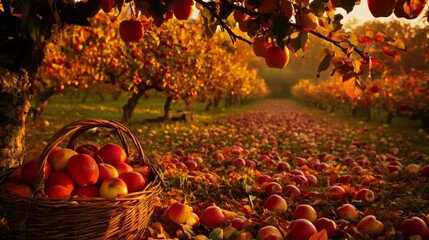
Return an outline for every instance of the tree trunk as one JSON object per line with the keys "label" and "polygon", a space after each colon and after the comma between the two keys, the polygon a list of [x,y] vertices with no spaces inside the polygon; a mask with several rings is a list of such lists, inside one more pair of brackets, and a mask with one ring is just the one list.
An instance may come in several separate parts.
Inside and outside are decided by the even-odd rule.
{"label": "tree trunk", "polygon": [[427,132],[429,132],[429,114],[427,113],[423,113],[421,117],[421,125],[422,123],[421,127]]}
{"label": "tree trunk", "polygon": [[37,93],[35,97],[35,104],[30,109],[30,114],[31,120],[36,121],[38,121],[41,117],[47,105],[48,100],[52,97],[55,93],[54,87],[48,87],[43,89],[45,90]]}
{"label": "tree trunk", "polygon": [[166,99],[166,101],[164,105],[164,121],[166,121],[170,118],[169,114],[171,105],[173,98],[170,96],[169,95]]}
{"label": "tree trunk", "polygon": [[143,95],[145,91],[144,89],[139,89],[138,91],[133,93],[133,95],[129,99],[126,105],[123,106],[123,114],[122,121],[123,123],[128,125],[130,124],[130,120],[132,116],[132,114],[137,105],[139,101]]}
{"label": "tree trunk", "polygon": [[20,164],[24,153],[25,142],[25,123],[28,112],[30,108],[30,102],[32,95],[31,78],[32,74],[28,74],[25,70],[11,71],[0,66],[0,168],[9,168]]}
{"label": "tree trunk", "polygon": [[212,104],[212,100],[209,100],[205,108],[205,111],[209,111]]}
{"label": "tree trunk", "polygon": [[219,105],[220,99],[221,98],[215,97],[214,100],[214,107],[217,109]]}
{"label": "tree trunk", "polygon": [[386,119],[386,123],[389,124],[391,123],[394,117],[394,114],[390,112],[389,111]]}

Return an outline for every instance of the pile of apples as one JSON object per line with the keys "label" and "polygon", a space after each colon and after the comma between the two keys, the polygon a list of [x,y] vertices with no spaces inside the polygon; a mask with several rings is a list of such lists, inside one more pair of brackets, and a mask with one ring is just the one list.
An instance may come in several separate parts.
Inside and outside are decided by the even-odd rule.
{"label": "pile of apples", "polygon": [[[101,147],[94,144],[85,144],[80,146],[74,150],[57,146],[49,153],[44,169],[45,194],[50,198],[68,199],[71,198],[115,198],[121,195],[142,191],[148,184],[152,180],[153,176],[149,166],[144,164],[136,165],[131,165],[127,163],[128,157],[124,149],[118,145],[113,143],[109,143]],[[41,153],[39,150],[30,150],[24,157],[23,164],[15,169],[8,177],[3,184],[4,188],[11,194],[29,197],[33,195],[32,189],[35,183],[38,169],[38,159]]]}

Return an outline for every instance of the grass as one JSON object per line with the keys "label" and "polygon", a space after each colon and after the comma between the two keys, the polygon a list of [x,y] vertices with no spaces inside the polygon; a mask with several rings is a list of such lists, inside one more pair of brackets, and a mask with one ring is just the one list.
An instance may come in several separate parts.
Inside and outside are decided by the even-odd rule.
{"label": "grass", "polygon": [[[40,122],[36,123],[29,123],[27,129],[26,143],[27,148],[42,147],[50,137],[63,126],[71,122],[86,118],[98,118],[115,120],[120,121],[122,117],[122,106],[127,102],[129,95],[123,93],[116,101],[107,96],[103,102],[96,95],[90,96],[84,103],[78,98],[70,98],[68,94],[56,96],[50,100]],[[393,137],[399,134],[414,137],[413,143],[419,148],[424,148],[425,152],[429,152],[428,140],[428,136],[420,130],[420,121],[403,118],[394,118],[390,125],[385,124],[385,115],[378,113],[372,113],[373,119],[370,121],[366,121],[366,116],[359,115],[355,118],[351,118],[351,113],[341,109],[333,113],[308,107],[294,101],[289,101],[288,107],[298,109],[318,116],[331,118],[337,121],[343,121],[355,128],[372,127],[382,127],[387,134]],[[166,98],[162,96],[155,96],[146,99],[142,98],[139,103],[133,114],[130,127],[131,131],[142,131],[153,130],[160,134],[167,123],[151,123],[145,122],[145,119],[156,118],[163,115],[163,106]],[[193,121],[189,122],[177,122],[173,123],[180,128],[185,129],[190,127],[194,124],[198,124],[210,121],[215,118],[221,118],[234,113],[245,111],[262,102],[263,100],[244,105],[238,104],[225,108],[223,102],[220,103],[218,108],[211,107],[209,111],[205,111],[206,103],[196,102],[192,104]],[[180,102],[172,102],[170,116],[174,116],[183,111],[187,111],[185,104]]]}
{"label": "grass", "polygon": [[[80,98],[70,98],[69,94],[54,96],[49,102],[41,119],[37,122],[28,122],[26,132],[26,143],[27,149],[32,148],[39,148],[43,146],[56,131],[66,124],[86,118],[99,118],[120,121],[122,117],[122,108],[127,102],[129,95],[123,93],[116,101],[107,96],[103,102],[98,96],[89,96],[84,103]],[[144,121],[147,119],[152,119],[163,116],[163,109],[165,97],[159,96],[155,96],[146,99],[142,98],[135,110],[131,119],[131,123],[129,127],[131,131],[155,130],[156,132],[169,123],[151,123]],[[214,118],[226,117],[226,115],[244,111],[261,101],[257,101],[244,105],[239,104],[227,107],[224,107],[224,102],[221,101],[218,108],[211,107],[209,111],[205,111],[206,103],[196,102],[192,104],[193,121],[189,122],[180,121],[173,123],[180,125],[182,129],[190,126],[190,125],[208,121]],[[170,116],[175,116],[184,111],[188,110],[183,102],[172,102],[171,107]]]}

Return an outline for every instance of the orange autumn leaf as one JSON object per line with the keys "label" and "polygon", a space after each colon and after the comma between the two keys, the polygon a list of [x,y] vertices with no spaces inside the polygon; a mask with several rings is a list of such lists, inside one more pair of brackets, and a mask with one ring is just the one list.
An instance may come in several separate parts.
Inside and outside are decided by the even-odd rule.
{"label": "orange autumn leaf", "polygon": [[348,73],[343,75],[342,79],[343,85],[344,90],[348,97],[351,97],[349,98],[354,99],[358,97],[362,94],[366,87],[365,86],[356,75],[354,72],[350,72]]}
{"label": "orange autumn leaf", "polygon": [[310,240],[328,240],[328,235],[325,229],[322,229],[321,231],[314,234],[308,239]]}

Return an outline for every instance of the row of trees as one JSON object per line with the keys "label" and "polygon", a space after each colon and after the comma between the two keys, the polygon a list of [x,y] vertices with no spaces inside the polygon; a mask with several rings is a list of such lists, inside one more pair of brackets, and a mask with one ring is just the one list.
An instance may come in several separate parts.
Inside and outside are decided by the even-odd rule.
{"label": "row of trees", "polygon": [[[27,1],[11,0],[2,0],[0,7],[0,139],[0,157],[3,166],[12,166],[19,162],[23,155],[24,147],[25,123],[36,85],[34,81],[36,73],[44,58],[47,44],[56,39],[59,33],[70,25],[91,26],[91,20],[101,9],[100,0],[73,1],[67,0],[31,0]],[[327,1],[321,0],[310,1],[306,0],[293,1],[285,0],[236,0],[232,1],[218,0],[195,0],[204,20],[204,26],[199,30],[213,36],[219,27],[227,31],[233,42],[238,39],[251,43],[248,38],[264,36],[267,42],[280,48],[275,50],[282,57],[281,51],[286,52],[285,46],[292,52],[304,51],[309,42],[308,35],[314,35],[332,43],[341,51],[347,52],[347,57],[355,56],[362,59],[365,64],[368,58],[363,51],[357,48],[354,41],[356,35],[344,30],[341,22],[342,16],[336,12],[336,8],[342,8],[349,12],[361,1],[353,0]],[[113,1],[114,13],[123,12],[127,13],[129,19],[143,20],[148,17],[158,26],[162,25],[168,19],[178,6],[189,5],[195,1],[167,0],[154,1],[150,0]],[[397,4],[393,1],[387,12],[382,3],[376,4],[387,15],[392,15],[394,11],[402,13],[395,17],[411,19],[421,16],[424,8],[427,4],[427,0],[407,1]],[[240,30],[247,33],[246,37],[231,30],[237,23],[241,26]],[[397,47],[389,39],[386,43],[386,48]],[[243,18],[233,18],[235,12],[242,13]],[[112,24],[105,27],[105,32],[117,26]],[[372,12],[375,17],[379,16],[379,12]],[[285,6],[282,10],[281,5]]]}
{"label": "row of trees", "polygon": [[244,46],[238,47],[231,44],[228,38],[223,35],[218,35],[207,41],[203,40],[205,36],[199,33],[202,23],[198,21],[180,22],[172,19],[158,28],[153,28],[150,20],[146,20],[146,33],[143,41],[133,44],[125,44],[120,38],[116,27],[105,31],[107,25],[117,24],[118,20],[112,16],[101,13],[96,16],[96,27],[80,27],[80,32],[74,29],[65,32],[56,40],[55,44],[50,44],[45,59],[36,76],[37,90],[32,114],[36,119],[40,117],[50,97],[56,94],[61,93],[68,87],[83,89],[100,86],[96,83],[103,83],[115,88],[131,92],[131,96],[123,108],[123,121],[129,123],[133,112],[142,96],[153,90],[157,91],[166,96],[163,119],[168,119],[171,101],[184,101],[188,106],[193,101],[197,100],[216,105],[222,98],[229,103],[240,101],[246,101],[268,95],[268,89],[264,80],[258,76],[257,71],[248,68],[246,55],[250,51]]}
{"label": "row of trees", "polygon": [[[332,76],[323,77],[319,80],[302,80],[292,88],[292,94],[298,99],[310,105],[331,110],[341,107],[345,107],[355,113],[357,109],[365,109],[370,119],[370,109],[374,109],[380,112],[386,112],[388,123],[396,116],[403,115],[415,118],[421,118],[423,127],[429,130],[429,110],[428,103],[429,80],[428,76],[429,68],[429,53],[428,28],[423,25],[413,26],[396,21],[388,22],[371,21],[354,27],[353,31],[359,34],[357,40],[373,46],[368,51],[374,57],[371,61],[371,70],[369,76],[360,76],[352,81],[345,75],[339,74],[349,68],[363,68],[354,62],[336,55],[332,56]],[[390,39],[400,38],[407,50],[401,51],[396,51],[383,48],[377,50],[376,46],[379,42],[379,38],[384,38],[387,33]],[[333,63],[341,61],[341,65]]]}
{"label": "row of trees", "polygon": [[381,113],[386,113],[387,117],[386,121],[390,123],[394,117],[400,116],[405,117],[409,117],[413,119],[420,118],[422,123],[422,128],[429,130],[429,80],[427,77],[427,72],[419,71],[405,72],[399,75],[388,72],[384,73],[383,76],[373,81],[358,97],[350,98],[344,90],[344,85],[340,77],[337,75],[326,80],[322,80],[317,82],[306,79],[300,80],[292,89],[292,94],[295,98],[309,106],[327,110],[332,112],[338,109],[343,109],[350,110],[354,116],[358,110],[364,110],[367,115],[367,119],[371,120],[371,109]]}

